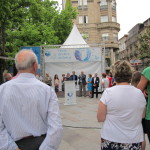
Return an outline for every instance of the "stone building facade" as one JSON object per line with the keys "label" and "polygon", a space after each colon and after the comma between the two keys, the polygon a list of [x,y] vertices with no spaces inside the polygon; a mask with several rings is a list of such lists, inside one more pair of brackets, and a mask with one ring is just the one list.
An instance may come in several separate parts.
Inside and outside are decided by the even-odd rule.
{"label": "stone building facade", "polygon": [[[119,48],[118,55],[119,55],[118,59],[123,60],[128,60],[136,70],[142,70],[145,66],[143,60],[140,60],[139,57],[139,52],[137,48],[139,44],[139,39],[138,41],[139,36],[144,34],[145,33],[148,26],[150,26],[150,18],[148,19],[142,23],[137,24],[127,33],[129,34],[124,36],[120,39],[119,40]],[[149,60],[144,60],[147,61]]]}
{"label": "stone building facade", "polygon": [[123,60],[125,59],[126,61],[128,59],[128,55],[126,47],[126,43],[128,36],[129,35],[125,35],[120,39],[119,40],[119,51],[117,52],[118,54],[118,59]]}
{"label": "stone building facade", "polygon": [[98,44],[105,43],[106,61],[106,70],[108,70],[109,72],[110,66],[111,64],[115,62],[115,56],[116,50],[120,49],[119,48],[118,43],[118,33],[120,30],[120,24],[117,23],[116,1],[116,0],[71,0],[72,6],[78,9],[78,15],[76,20],[74,20],[74,22],[77,26],[80,32],[87,43],[88,44]]}

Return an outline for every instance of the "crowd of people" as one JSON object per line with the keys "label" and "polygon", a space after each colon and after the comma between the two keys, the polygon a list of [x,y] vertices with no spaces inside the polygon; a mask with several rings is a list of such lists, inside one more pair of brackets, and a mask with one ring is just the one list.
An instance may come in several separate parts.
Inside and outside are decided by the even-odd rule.
{"label": "crowd of people", "polygon": [[[149,83],[150,79],[150,67],[146,68],[142,73],[133,70],[130,63],[126,61],[117,61],[112,67],[112,73],[114,77],[116,85],[112,87],[105,90],[100,99],[98,109],[97,118],[99,122],[104,122],[101,132],[101,149],[104,150],[117,150],[115,149],[122,150],[145,150],[145,144],[144,132],[148,135],[149,142],[150,140],[150,87]],[[148,99],[146,102],[147,95],[148,93]]]}
{"label": "crowd of people", "polygon": [[[102,73],[101,79],[96,72],[92,78],[92,74],[88,74],[88,79],[82,70],[79,76],[77,76],[74,70],[70,76],[70,73],[62,74],[62,78],[61,81],[56,73],[53,80],[47,72],[44,79],[39,74],[36,78],[36,73],[38,68],[37,57],[31,50],[23,50],[16,54],[15,62],[18,73],[14,78],[10,73],[3,73],[5,83],[0,86],[0,149],[5,150],[49,150],[57,150],[62,139],[63,131],[61,119],[59,111],[58,99],[56,95],[59,91],[60,82],[64,83],[64,81],[70,81],[74,80],[76,86],[79,85],[79,96],[86,96],[86,85],[87,87],[89,97],[93,98],[95,93],[98,99],[98,88],[101,84],[104,92],[103,92],[98,105],[97,118],[98,122],[104,122],[101,131],[101,150],[145,150],[145,141],[144,134],[147,134],[150,142],[150,67],[147,67],[142,73],[133,71],[130,63],[126,61],[117,61],[112,67],[110,74]],[[64,84],[62,84],[62,89],[64,92]],[[55,89],[50,88],[54,84]]]}
{"label": "crowd of people", "polygon": [[[108,74],[104,73],[102,73],[101,77],[98,77],[98,74],[96,73],[92,75],[93,74],[88,74],[88,78],[86,75],[83,71],[78,75],[75,74],[75,71],[72,71],[72,74],[68,73],[65,75],[66,74],[62,74],[61,80],[56,73],[54,76],[54,78],[50,77],[51,76],[47,73],[46,72],[45,78],[42,78],[39,73],[36,77],[41,81],[45,82],[47,85],[55,87],[54,88],[57,95],[61,88],[61,91],[64,91],[65,89],[65,81],[75,81],[75,85],[77,86],[78,84],[79,88],[79,97],[81,97],[83,95],[85,98],[87,95],[87,90],[88,92],[88,96],[91,98],[95,97],[94,96],[94,94],[96,94],[96,98],[98,98],[98,94],[103,92],[106,88],[111,87],[112,87],[115,82],[114,81],[114,77],[113,79],[112,74],[110,71]],[[102,92],[99,92],[99,88],[100,90]]]}

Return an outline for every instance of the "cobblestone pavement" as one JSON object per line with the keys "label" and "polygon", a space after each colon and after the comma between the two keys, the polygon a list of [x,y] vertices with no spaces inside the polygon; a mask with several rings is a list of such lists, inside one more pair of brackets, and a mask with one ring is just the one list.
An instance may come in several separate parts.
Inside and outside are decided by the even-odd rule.
{"label": "cobblestone pavement", "polygon": [[[59,98],[60,110],[63,124],[64,128],[64,135],[62,141],[60,145],[59,150],[100,150],[100,130],[102,126],[102,123],[98,123],[97,120],[97,113],[98,103],[99,99],[93,98],[93,99],[86,97],[77,97],[77,104],[75,105],[68,106],[64,105],[65,99],[63,98]],[[147,136],[146,139],[147,143],[146,150],[150,150],[150,147],[148,143]]]}

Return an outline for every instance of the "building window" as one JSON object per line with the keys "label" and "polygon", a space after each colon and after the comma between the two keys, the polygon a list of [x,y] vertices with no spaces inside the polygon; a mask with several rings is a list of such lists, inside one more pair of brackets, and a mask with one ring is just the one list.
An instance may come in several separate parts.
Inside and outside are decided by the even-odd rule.
{"label": "building window", "polygon": [[118,41],[118,34],[114,33],[114,35],[113,33],[114,41]]}
{"label": "building window", "polygon": [[84,16],[84,23],[88,23],[88,16]]}
{"label": "building window", "polygon": [[112,22],[117,22],[116,17],[113,16],[112,18]]}
{"label": "building window", "polygon": [[82,24],[83,22],[83,17],[81,16],[79,16],[79,24]]}
{"label": "building window", "polygon": [[116,4],[115,0],[112,0],[112,9],[115,10],[116,10]]}
{"label": "building window", "polygon": [[108,22],[108,16],[101,16],[101,22]]}
{"label": "building window", "polygon": [[102,9],[108,9],[108,5],[107,0],[101,0],[100,5],[100,9],[104,10]]}
{"label": "building window", "polygon": [[107,0],[101,0],[100,5],[101,6],[107,5]]}
{"label": "building window", "polygon": [[88,23],[88,16],[79,16],[79,24]]}
{"label": "building window", "polygon": [[87,0],[83,0],[83,5],[86,6],[87,6]]}
{"label": "building window", "polygon": [[78,0],[78,9],[87,9],[87,0]]}
{"label": "building window", "polygon": [[109,33],[103,33],[102,36],[102,40],[104,41],[108,41],[109,39]]}
{"label": "building window", "polygon": [[78,0],[78,6],[82,6],[82,0]]}

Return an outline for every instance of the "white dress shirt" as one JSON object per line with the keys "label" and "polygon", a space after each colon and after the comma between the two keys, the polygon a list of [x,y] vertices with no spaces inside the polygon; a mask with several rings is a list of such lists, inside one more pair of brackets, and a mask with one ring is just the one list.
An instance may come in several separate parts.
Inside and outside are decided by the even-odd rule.
{"label": "white dress shirt", "polygon": [[33,74],[27,73],[21,73],[17,78],[7,82],[0,86],[0,150],[14,150],[18,147],[15,142],[25,137],[33,135],[34,136],[38,136],[46,134],[46,137],[38,150],[54,150],[58,149],[62,136],[62,125],[60,116],[57,96],[52,88],[38,80],[36,78]]}
{"label": "white dress shirt", "polygon": [[96,77],[94,77],[94,84],[96,84]]}

